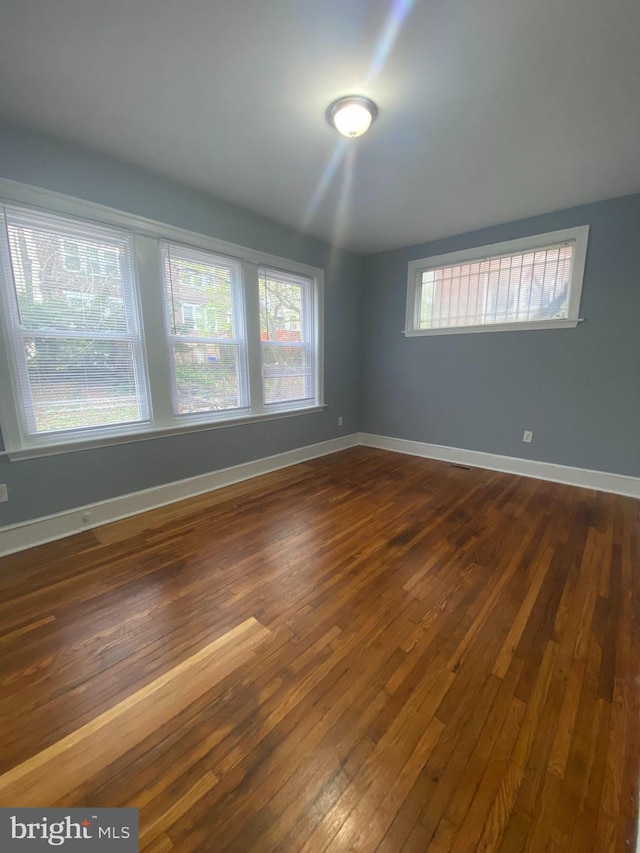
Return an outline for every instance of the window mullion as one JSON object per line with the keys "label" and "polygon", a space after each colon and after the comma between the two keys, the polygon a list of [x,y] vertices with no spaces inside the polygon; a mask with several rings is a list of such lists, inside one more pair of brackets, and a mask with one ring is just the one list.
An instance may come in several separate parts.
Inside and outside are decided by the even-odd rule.
{"label": "window mullion", "polygon": [[310,282],[305,289],[305,308],[303,318],[304,323],[305,363],[305,384],[306,394],[308,398],[318,399],[318,391],[316,383],[317,366],[314,362],[316,355],[316,330],[317,326],[316,311],[316,307],[314,303],[314,294],[315,288]]}
{"label": "window mullion", "polygon": [[18,351],[20,346],[25,347],[19,324],[18,306],[13,287],[13,276],[5,214],[0,208],[0,291],[0,337],[0,401],[2,412],[2,425],[4,445],[7,450],[20,448],[23,444],[25,428],[28,432],[33,427],[35,420],[31,395],[26,366],[22,353]]}
{"label": "window mullion", "polygon": [[252,414],[259,414],[265,412],[262,370],[262,351],[261,338],[258,264],[243,261],[243,274],[245,301],[245,314],[247,334],[248,379],[251,410]]}
{"label": "window mullion", "polygon": [[169,347],[163,307],[159,243],[153,238],[137,235],[134,240],[135,256],[139,286],[141,313],[144,336],[151,406],[151,418],[153,426],[166,426],[174,423],[173,402],[171,392],[172,386]]}

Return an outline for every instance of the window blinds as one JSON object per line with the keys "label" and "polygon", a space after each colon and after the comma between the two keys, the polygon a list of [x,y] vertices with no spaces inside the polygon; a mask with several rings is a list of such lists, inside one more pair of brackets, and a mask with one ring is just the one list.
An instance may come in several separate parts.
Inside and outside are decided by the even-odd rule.
{"label": "window blinds", "polygon": [[186,415],[203,412],[213,413],[248,407],[247,366],[242,295],[242,267],[239,261],[163,241],[161,245],[165,308],[171,359],[174,409],[175,415]]}
{"label": "window blinds", "polygon": [[4,209],[6,229],[5,266],[12,273],[13,289],[6,320],[11,327],[24,431],[31,435],[145,422],[150,417],[134,277],[131,239],[119,231],[7,205]]}
{"label": "window blinds", "polygon": [[431,329],[522,322],[551,319],[562,319],[568,317],[568,301],[574,251],[574,244],[562,244],[535,250],[420,271],[418,285],[418,324],[420,329]]}

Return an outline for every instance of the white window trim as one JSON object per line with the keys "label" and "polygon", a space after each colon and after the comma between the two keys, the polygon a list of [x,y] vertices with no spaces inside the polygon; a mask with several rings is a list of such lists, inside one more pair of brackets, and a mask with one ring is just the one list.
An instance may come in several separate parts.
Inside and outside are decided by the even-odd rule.
{"label": "white window trim", "polygon": [[[264,371],[264,351],[266,346],[284,346],[297,347],[302,350],[314,352],[317,348],[317,325],[316,320],[319,308],[314,299],[315,288],[312,281],[310,290],[305,283],[302,287],[302,300],[309,308],[308,314],[302,316],[302,325],[311,325],[306,331],[302,330],[306,339],[297,342],[270,340],[262,340],[260,335],[260,359]],[[264,372],[261,377],[260,391],[262,408],[264,412],[276,412],[292,407],[303,407],[308,404],[309,397],[281,402],[266,402],[265,380]],[[270,268],[265,273],[270,272],[287,274],[287,271]],[[318,371],[314,370],[314,385]]]}
{"label": "white window trim", "polygon": [[[579,315],[588,240],[589,226],[585,225],[513,240],[410,261],[408,267],[406,314],[404,336],[409,337],[460,334],[465,334],[569,328],[575,328],[582,320]],[[417,292],[422,273],[439,268],[490,259],[496,257],[539,249],[561,243],[574,243],[574,251],[567,318],[477,325],[426,329],[419,328]]]}
{"label": "white window trim", "polygon": [[[0,455],[19,460],[196,431],[215,429],[246,423],[314,413],[324,410],[324,270],[306,264],[251,249],[164,223],[26,184],[0,178],[0,203],[13,203],[41,211],[126,230],[134,236],[136,261],[140,289],[139,296],[142,309],[149,382],[154,410],[152,424],[80,430],[67,437],[59,433],[26,438],[20,427],[20,415],[16,408],[17,393],[11,368],[10,337],[5,321],[0,315],[0,398],[1,424],[5,450]],[[209,418],[207,413],[195,416],[187,422],[172,416],[170,388],[158,387],[151,366],[161,359],[168,363],[162,301],[150,295],[154,287],[160,287],[159,253],[153,247],[162,240],[180,243],[190,247],[228,256],[241,262],[245,275],[254,275],[257,283],[257,268],[265,266],[305,276],[314,280],[317,333],[316,358],[317,395],[312,404],[283,406],[277,411],[258,406],[250,413],[233,411],[228,417]],[[250,338],[253,330],[247,316],[247,333]],[[260,364],[250,363],[250,369],[261,371]],[[255,301],[257,327],[259,331],[256,286]],[[253,350],[260,352],[259,336]],[[247,304],[246,313],[253,313]]]}
{"label": "white window trim", "polygon": [[[193,330],[194,334],[178,334],[174,329],[175,315],[175,305],[172,300],[170,305],[165,291],[166,281],[162,280],[162,299],[164,307],[164,320],[166,347],[169,354],[170,374],[163,377],[164,384],[169,383],[172,394],[172,409],[170,426],[177,422],[203,422],[224,421],[234,417],[258,415],[262,413],[261,401],[247,383],[248,362],[247,327],[244,317],[244,304],[248,295],[253,289],[253,284],[247,274],[250,265],[229,258],[230,266],[237,271],[240,281],[233,285],[231,291],[232,295],[234,324],[234,338],[219,338],[195,334],[197,326]],[[237,407],[215,411],[207,411],[184,414],[178,414],[178,409],[175,359],[171,357],[171,350],[176,342],[202,344],[226,344],[235,346],[238,357],[239,403]],[[166,251],[168,258],[174,243],[164,240],[158,242],[161,258],[161,266],[164,266],[163,258]],[[217,253],[214,258],[224,263],[227,256],[222,256]],[[207,252],[203,257],[203,261],[207,262],[211,259]],[[185,247],[187,257],[194,257],[189,251],[189,247]]]}

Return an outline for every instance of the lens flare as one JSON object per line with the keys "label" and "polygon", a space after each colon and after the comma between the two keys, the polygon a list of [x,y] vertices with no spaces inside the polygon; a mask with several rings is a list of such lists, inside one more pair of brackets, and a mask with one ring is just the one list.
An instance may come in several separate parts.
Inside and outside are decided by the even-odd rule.
{"label": "lens flare", "polygon": [[339,139],[319,179],[318,184],[310,201],[303,221],[305,228],[308,227],[334,178],[343,160],[346,153],[348,142],[346,139]]}
{"label": "lens flare", "polygon": [[[416,0],[393,0],[374,52],[363,87],[363,91],[368,91],[381,72],[396,42],[402,28]],[[320,177],[318,184],[308,205],[303,221],[304,227],[308,228],[339,169],[345,159],[349,143],[347,139],[340,139],[337,143]],[[355,148],[349,152],[350,160],[342,171],[343,184],[341,188],[338,209],[342,211],[342,218],[345,218],[346,204],[345,199],[350,193],[350,185],[345,191],[345,181],[353,182],[355,158]]]}
{"label": "lens flare", "polygon": [[370,86],[377,78],[382,70],[396,41],[406,19],[414,4],[415,0],[394,0],[392,4],[380,37],[378,41],[366,80],[366,86]]}

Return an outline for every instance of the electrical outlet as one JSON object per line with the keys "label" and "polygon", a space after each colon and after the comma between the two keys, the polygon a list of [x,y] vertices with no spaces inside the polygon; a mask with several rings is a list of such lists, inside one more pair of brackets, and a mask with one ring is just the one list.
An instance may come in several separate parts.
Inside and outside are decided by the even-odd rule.
{"label": "electrical outlet", "polygon": [[523,436],[523,442],[527,443],[531,443],[532,441],[533,436],[533,432],[529,430],[525,430]]}
{"label": "electrical outlet", "polygon": [[343,426],[343,418],[344,417],[340,416],[338,418],[338,426]]}
{"label": "electrical outlet", "polygon": [[90,521],[92,517],[92,513],[89,511],[85,511],[82,515],[82,521],[84,525],[87,525]]}
{"label": "electrical outlet", "polygon": [[7,502],[8,500],[8,489],[6,484],[0,484],[0,502]]}

